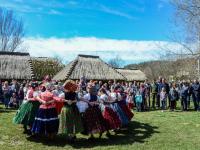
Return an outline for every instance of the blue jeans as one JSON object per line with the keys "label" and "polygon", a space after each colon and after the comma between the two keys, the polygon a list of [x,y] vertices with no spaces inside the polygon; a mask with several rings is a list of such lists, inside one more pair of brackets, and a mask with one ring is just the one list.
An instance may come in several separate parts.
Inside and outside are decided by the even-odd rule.
{"label": "blue jeans", "polygon": [[4,103],[6,108],[8,108],[9,102],[10,102],[10,98],[4,98]]}
{"label": "blue jeans", "polygon": [[166,109],[166,102],[167,101],[163,100],[161,102],[161,109],[164,110]]}
{"label": "blue jeans", "polygon": [[194,105],[194,109],[197,110],[199,110],[199,107],[200,103],[199,105],[200,101],[200,97],[194,94],[192,96]]}
{"label": "blue jeans", "polygon": [[136,101],[137,112],[141,112],[141,103],[137,102]]}
{"label": "blue jeans", "polygon": [[188,108],[188,104],[187,97],[181,97],[181,100],[182,110],[186,111]]}

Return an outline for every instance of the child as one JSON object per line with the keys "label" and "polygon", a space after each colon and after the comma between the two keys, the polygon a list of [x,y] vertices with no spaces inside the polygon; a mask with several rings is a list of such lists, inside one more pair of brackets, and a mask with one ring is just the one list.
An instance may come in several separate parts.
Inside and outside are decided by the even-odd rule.
{"label": "child", "polygon": [[134,102],[133,94],[129,89],[128,94],[128,96],[126,98],[127,105],[130,110],[133,109],[134,105],[133,101]]}
{"label": "child", "polygon": [[137,91],[135,96],[136,106],[138,112],[141,112],[142,96],[140,92],[141,91]]}
{"label": "child", "polygon": [[13,93],[9,103],[9,107],[12,108],[17,108],[18,106],[18,102],[17,98],[16,93]]}
{"label": "child", "polygon": [[166,109],[166,105],[167,95],[165,88],[162,88],[160,95],[161,106],[162,112]]}

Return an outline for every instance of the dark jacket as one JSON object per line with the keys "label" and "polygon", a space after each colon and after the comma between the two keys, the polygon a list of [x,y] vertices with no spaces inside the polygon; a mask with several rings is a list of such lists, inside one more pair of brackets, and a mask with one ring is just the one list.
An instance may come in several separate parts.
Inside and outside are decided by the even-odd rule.
{"label": "dark jacket", "polygon": [[189,94],[189,87],[187,86],[182,86],[180,90],[180,94],[181,98],[187,98],[187,97]]}
{"label": "dark jacket", "polygon": [[158,88],[158,90],[159,94],[162,90],[162,88],[165,88],[167,94],[169,94],[170,88],[168,83],[159,83]]}
{"label": "dark jacket", "polygon": [[199,83],[195,83],[193,84],[192,85],[192,94],[197,97],[200,97],[200,84]]}
{"label": "dark jacket", "polygon": [[0,82],[0,96],[3,95],[2,84]]}
{"label": "dark jacket", "polygon": [[153,83],[151,87],[151,93],[155,94],[158,93],[158,84],[157,83]]}
{"label": "dark jacket", "polygon": [[171,88],[169,94],[171,102],[172,101],[177,101],[179,98],[179,94],[177,90],[173,88]]}

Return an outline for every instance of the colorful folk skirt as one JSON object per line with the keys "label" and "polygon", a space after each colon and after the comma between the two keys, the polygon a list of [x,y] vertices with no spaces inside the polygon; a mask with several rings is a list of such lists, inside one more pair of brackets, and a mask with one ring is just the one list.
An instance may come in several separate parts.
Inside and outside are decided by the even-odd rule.
{"label": "colorful folk skirt", "polygon": [[114,112],[112,108],[108,107],[105,107],[104,111],[102,112],[104,120],[105,120],[105,125],[106,123],[107,130],[116,129],[120,128],[121,126],[121,122],[116,112]]}
{"label": "colorful folk skirt", "polygon": [[130,110],[134,108],[134,103],[130,103],[130,101],[127,105],[127,106]]}
{"label": "colorful folk skirt", "polygon": [[62,108],[60,116],[59,131],[60,134],[75,134],[83,131],[83,127],[81,119],[81,116],[76,105],[70,105],[72,106],[66,105]]}
{"label": "colorful folk skirt", "polygon": [[98,106],[91,106],[88,108],[87,109],[83,115],[84,128],[85,127],[87,128],[84,130],[88,132],[88,134],[94,133],[98,133],[103,132],[106,130],[104,118],[103,117],[101,111]]}
{"label": "colorful folk skirt", "polygon": [[56,108],[52,108],[46,109],[39,108],[38,112],[35,118],[35,120],[32,127],[32,132],[36,134],[48,135],[49,134],[57,134],[59,125],[59,121],[57,113]]}
{"label": "colorful folk skirt", "polygon": [[118,103],[122,110],[128,118],[129,122],[133,117],[134,115],[131,111],[126,104],[126,102],[124,101],[119,101]]}
{"label": "colorful folk skirt", "polygon": [[26,126],[28,126],[26,125],[32,126],[33,123],[38,110],[40,105],[40,102],[36,101],[27,101],[23,103],[18,110],[14,118],[13,119],[13,123],[18,124],[22,124]]}
{"label": "colorful folk skirt", "polygon": [[121,122],[121,126],[124,126],[128,124],[129,123],[129,119],[128,118],[121,108],[118,104],[119,103],[113,103],[112,105],[111,103],[111,108],[116,112]]}

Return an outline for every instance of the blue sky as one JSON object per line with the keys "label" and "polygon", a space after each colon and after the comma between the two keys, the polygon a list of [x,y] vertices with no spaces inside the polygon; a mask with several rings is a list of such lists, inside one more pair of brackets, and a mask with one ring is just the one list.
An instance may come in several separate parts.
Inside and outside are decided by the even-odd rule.
{"label": "blue sky", "polygon": [[[174,49],[174,43],[171,43],[167,37],[171,31],[171,22],[173,13],[173,9],[168,1],[169,0],[28,0],[0,0],[0,6],[8,9],[12,9],[16,14],[24,20],[25,28],[26,32],[25,43],[32,55],[37,56],[60,56],[69,61],[75,57],[78,53],[93,54],[100,55],[106,61],[116,56],[120,56],[125,60],[125,64],[151,60],[157,58],[157,53],[162,51],[156,46],[159,42],[162,45],[166,44],[171,45]],[[68,53],[68,55],[63,55],[63,53]],[[115,47],[111,45],[115,43]]]}

